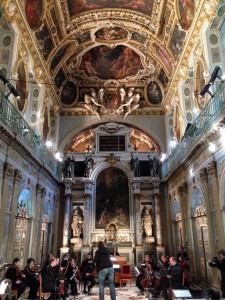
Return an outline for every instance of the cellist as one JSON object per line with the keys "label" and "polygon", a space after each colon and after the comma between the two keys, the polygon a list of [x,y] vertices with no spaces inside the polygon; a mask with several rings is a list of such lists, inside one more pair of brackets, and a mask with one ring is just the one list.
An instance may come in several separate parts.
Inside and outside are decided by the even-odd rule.
{"label": "cellist", "polygon": [[[154,275],[153,274],[155,268],[152,259],[150,261],[150,257],[147,253],[146,255],[145,253],[144,260],[141,264],[139,268],[140,272],[136,279],[136,286],[139,288],[140,292],[138,295],[144,295],[144,293],[146,286],[143,286],[143,281],[145,276],[149,284],[150,279],[150,275]],[[147,287],[149,287],[148,285]]]}

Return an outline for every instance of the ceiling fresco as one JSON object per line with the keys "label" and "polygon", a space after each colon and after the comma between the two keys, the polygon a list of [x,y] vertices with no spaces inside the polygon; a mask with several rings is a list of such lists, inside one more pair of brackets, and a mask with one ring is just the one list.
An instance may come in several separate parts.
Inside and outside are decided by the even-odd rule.
{"label": "ceiling fresco", "polygon": [[[25,22],[33,39],[27,38],[26,44],[32,48],[33,52],[38,51],[36,66],[48,71],[47,81],[52,81],[49,87],[54,95],[54,101],[59,107],[58,111],[62,115],[97,115],[100,119],[108,116],[113,119],[120,116],[124,118],[130,114],[162,114],[166,112],[167,102],[170,102],[176,87],[177,76],[182,63],[188,61],[183,59],[191,50],[191,46],[187,51],[188,44],[191,40],[195,29],[194,25],[201,16],[196,17],[196,12],[200,6],[204,5],[204,0],[167,0],[163,1],[155,0],[25,0],[16,2],[19,7],[20,18]],[[95,89],[95,96],[91,96],[91,89]],[[130,91],[134,91],[132,97]],[[25,28],[21,26],[21,31]]]}

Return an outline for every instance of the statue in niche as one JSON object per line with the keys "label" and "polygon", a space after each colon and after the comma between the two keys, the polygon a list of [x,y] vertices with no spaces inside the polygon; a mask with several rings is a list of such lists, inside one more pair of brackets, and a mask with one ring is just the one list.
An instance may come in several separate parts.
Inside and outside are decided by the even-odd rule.
{"label": "statue in niche", "polygon": [[78,238],[79,238],[82,232],[83,222],[83,212],[81,208],[79,207],[78,207],[74,210],[73,214],[71,226],[73,234],[73,237]]}
{"label": "statue in niche", "polygon": [[90,173],[93,168],[94,161],[92,157],[92,153],[86,157],[84,161],[85,169],[85,173],[84,175],[86,178],[89,177]]}
{"label": "statue in niche", "polygon": [[150,208],[145,206],[143,209],[142,214],[142,228],[144,232],[144,233],[147,237],[151,237],[152,235],[152,230],[153,222],[151,214],[151,212]]}

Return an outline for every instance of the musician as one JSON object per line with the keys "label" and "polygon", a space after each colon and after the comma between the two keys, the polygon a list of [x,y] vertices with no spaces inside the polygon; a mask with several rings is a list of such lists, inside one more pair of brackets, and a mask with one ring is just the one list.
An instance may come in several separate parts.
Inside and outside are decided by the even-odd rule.
{"label": "musician", "polygon": [[209,266],[211,267],[215,267],[219,269],[221,274],[221,284],[222,298],[225,298],[225,250],[223,249],[222,249],[218,252],[219,258],[218,260],[216,256],[210,263],[209,261]]}
{"label": "musician", "polygon": [[54,268],[57,264],[57,261],[55,257],[51,257],[48,266],[44,266],[41,272],[42,278],[42,288],[43,292],[51,292],[51,296],[50,296],[52,300],[56,300],[57,299],[57,295],[56,284],[57,275]]}
{"label": "musician", "polygon": [[33,258],[29,258],[27,261],[27,265],[24,269],[24,271],[23,271],[26,277],[26,283],[29,288],[30,286],[29,296],[28,294],[28,299],[35,299],[37,298],[37,294],[39,287],[39,282],[37,277],[39,273],[37,272],[34,260]]}
{"label": "musician", "polygon": [[169,262],[170,265],[168,269],[160,272],[161,278],[161,283],[163,294],[164,299],[169,299],[169,297],[167,291],[168,288],[173,289],[180,289],[182,286],[182,279],[181,275],[182,273],[178,263],[177,262],[175,257],[170,257]]}
{"label": "musician", "polygon": [[161,258],[160,256],[161,261],[160,261],[162,265],[161,266],[160,271],[163,270],[164,270],[168,269],[170,265],[169,262],[169,256],[165,255],[161,255]]}
{"label": "musician", "polygon": [[[80,268],[80,272],[82,276],[82,279],[84,283],[84,288],[83,293],[89,295],[90,293],[91,288],[96,284],[95,277],[95,265],[93,261],[92,255],[89,251],[89,253],[87,253],[86,258],[82,263]],[[88,291],[86,291],[86,287],[88,283]]]}
{"label": "musician", "polygon": [[137,295],[144,295],[144,288],[141,283],[142,279],[144,279],[145,276],[150,276],[148,275],[152,274],[152,276],[155,269],[155,265],[151,256],[151,260],[150,257],[147,253],[144,257],[144,261],[141,264],[139,268],[140,274],[137,276],[136,281],[136,285],[140,291],[141,292]]}
{"label": "musician", "polygon": [[19,258],[15,258],[13,261],[13,264],[7,269],[6,276],[5,274],[6,279],[10,279],[12,283],[12,289],[14,289],[18,291],[17,297],[19,298],[24,292],[27,286],[25,282],[24,283],[25,277],[25,276],[19,268],[20,266],[20,260]]}
{"label": "musician", "polygon": [[61,263],[61,267],[64,268],[66,268],[69,262],[69,253],[65,253],[63,257],[63,259]]}
{"label": "musician", "polygon": [[56,282],[58,298],[61,299],[65,299],[69,296],[67,292],[68,287],[68,283],[66,282],[66,278],[63,272],[63,268],[60,265],[60,261],[58,257],[56,259],[56,266],[53,267],[56,275]]}
{"label": "musician", "polygon": [[185,251],[183,246],[179,246],[178,249],[177,257],[177,261],[180,262],[183,260],[189,260],[189,257],[188,252]]}
{"label": "musician", "polygon": [[189,288],[190,275],[190,270],[189,257],[188,252],[186,252],[184,247],[183,246],[179,246],[178,249],[179,252],[177,254],[177,260],[181,269],[183,274],[184,274],[184,279],[183,286]]}
{"label": "musician", "polygon": [[78,272],[79,275],[79,271],[78,267],[75,262],[74,258],[70,258],[69,261],[69,263],[67,269],[65,273],[66,279],[67,277],[67,282],[70,284],[71,288],[71,295],[75,296],[78,295],[79,295],[77,288],[76,277]]}

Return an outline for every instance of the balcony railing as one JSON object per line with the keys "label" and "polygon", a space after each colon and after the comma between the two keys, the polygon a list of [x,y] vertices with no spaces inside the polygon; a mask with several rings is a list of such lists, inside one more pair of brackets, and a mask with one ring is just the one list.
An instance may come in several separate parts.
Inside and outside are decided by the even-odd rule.
{"label": "balcony railing", "polygon": [[26,146],[26,148],[32,152],[34,156],[36,155],[39,160],[43,162],[45,167],[60,181],[61,175],[61,168],[59,162],[54,159],[40,139],[30,127],[17,110],[5,96],[2,90],[0,88],[0,119],[8,125],[10,129],[14,132],[17,138],[23,142]]}
{"label": "balcony railing", "polygon": [[173,151],[166,161],[164,161],[162,168],[162,176],[165,177],[176,167],[182,162],[191,149],[200,139],[207,131],[207,130],[212,124],[225,110],[225,83],[222,83],[215,93],[208,102],[204,108],[198,116],[182,138],[180,142]]}

